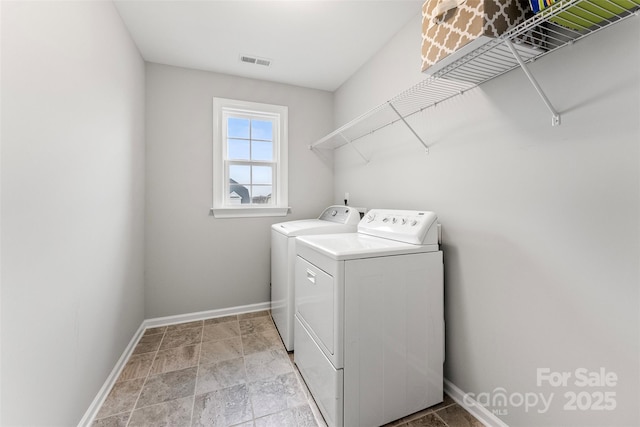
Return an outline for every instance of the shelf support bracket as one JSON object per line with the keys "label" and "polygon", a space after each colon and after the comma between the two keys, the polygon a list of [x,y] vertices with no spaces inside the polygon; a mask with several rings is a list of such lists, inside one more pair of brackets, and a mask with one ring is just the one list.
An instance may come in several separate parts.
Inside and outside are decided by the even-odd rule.
{"label": "shelf support bracket", "polygon": [[534,77],[510,40],[506,39],[505,38],[504,43],[509,49],[520,66],[531,83],[534,87],[538,94],[542,99],[545,104],[552,114],[552,126],[560,125],[560,115],[555,109]]}
{"label": "shelf support bracket", "polygon": [[352,147],[363,160],[364,160],[365,164],[367,164],[370,162],[369,161],[355,145],[355,144],[341,133],[339,135],[346,141],[348,145]]}
{"label": "shelf support bracket", "polygon": [[429,151],[429,147],[428,146],[424,141],[416,132],[400,113],[390,101],[389,100],[388,104],[390,107],[397,115],[400,119],[414,135],[424,147],[428,155]]}

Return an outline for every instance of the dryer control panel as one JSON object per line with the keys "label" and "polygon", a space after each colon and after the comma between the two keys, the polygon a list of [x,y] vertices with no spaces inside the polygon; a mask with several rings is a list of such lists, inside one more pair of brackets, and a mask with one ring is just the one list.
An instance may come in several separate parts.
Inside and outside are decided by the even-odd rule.
{"label": "dryer control panel", "polygon": [[358,226],[358,232],[370,235],[408,243],[421,245],[438,243],[438,228],[437,217],[434,212],[426,211],[398,210],[371,209],[364,216]]}

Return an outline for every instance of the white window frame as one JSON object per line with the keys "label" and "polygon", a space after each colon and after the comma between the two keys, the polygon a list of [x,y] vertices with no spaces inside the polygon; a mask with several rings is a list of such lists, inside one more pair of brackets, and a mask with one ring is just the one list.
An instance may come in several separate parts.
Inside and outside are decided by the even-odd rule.
{"label": "white window frame", "polygon": [[[213,97],[213,202],[212,213],[217,218],[285,216],[289,210],[288,203],[288,107],[284,106],[229,99]],[[274,156],[273,161],[264,163],[273,165],[273,174],[272,203],[268,205],[252,204],[245,205],[231,204],[227,194],[229,183],[228,165],[233,164],[243,164],[248,162],[228,159],[227,155],[226,132],[227,122],[225,118],[230,116],[235,117],[255,117],[274,120]]]}

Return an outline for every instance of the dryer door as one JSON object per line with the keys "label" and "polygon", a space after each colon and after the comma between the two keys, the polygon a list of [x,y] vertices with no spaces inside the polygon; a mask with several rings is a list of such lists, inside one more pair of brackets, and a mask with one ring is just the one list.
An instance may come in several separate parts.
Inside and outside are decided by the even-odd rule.
{"label": "dryer door", "polygon": [[313,336],[318,340],[321,347],[331,355],[335,353],[335,316],[337,308],[335,306],[335,281],[333,277],[304,259],[298,256],[296,260],[295,281],[295,289],[296,311],[298,315],[304,322]]}

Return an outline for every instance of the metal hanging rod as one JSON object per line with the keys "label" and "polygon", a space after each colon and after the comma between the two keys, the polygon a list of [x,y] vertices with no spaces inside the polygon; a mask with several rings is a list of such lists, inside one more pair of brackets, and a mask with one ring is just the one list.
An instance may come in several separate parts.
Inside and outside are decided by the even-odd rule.
{"label": "metal hanging rod", "polygon": [[399,118],[407,127],[419,141],[424,147],[428,155],[429,151],[429,147],[424,141],[416,132],[400,113],[394,106],[390,101],[389,105],[392,110],[397,114]]}
{"label": "metal hanging rod", "polygon": [[339,135],[356,151],[356,152],[364,161],[366,165],[367,163],[368,165],[369,161],[356,146],[352,141],[347,138],[342,134]]}
{"label": "metal hanging rod", "polygon": [[560,115],[553,106],[548,99],[546,95],[530,71],[525,63],[522,59],[510,40],[506,39],[505,38],[504,42],[508,48],[509,48],[527,77],[545,104],[552,114],[552,126],[560,125]]}

